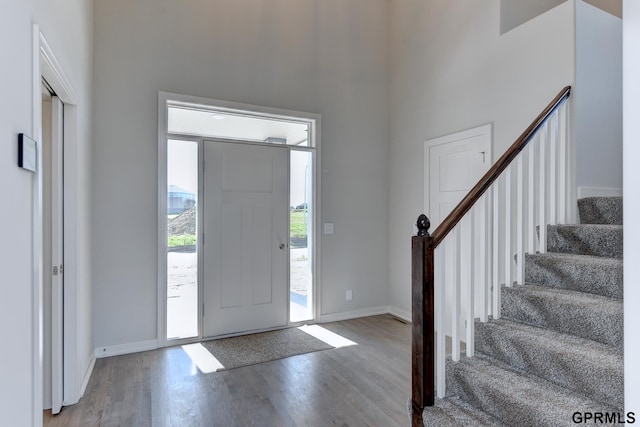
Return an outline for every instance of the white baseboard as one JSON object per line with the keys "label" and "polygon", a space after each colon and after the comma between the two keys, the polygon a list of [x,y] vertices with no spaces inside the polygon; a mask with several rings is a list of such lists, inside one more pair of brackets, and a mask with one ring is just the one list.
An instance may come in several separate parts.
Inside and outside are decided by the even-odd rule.
{"label": "white baseboard", "polygon": [[408,311],[403,310],[393,306],[388,306],[388,313],[395,317],[407,322],[407,323],[411,323],[412,321],[412,317],[410,312]]}
{"label": "white baseboard", "polygon": [[623,190],[620,188],[591,187],[590,187],[577,187],[577,198],[580,199],[590,197],[623,197]]}
{"label": "white baseboard", "polygon": [[103,347],[99,347],[95,349],[95,357],[100,358],[121,355],[157,349],[158,347],[157,340],[148,340],[150,341],[145,341],[123,344]]}
{"label": "white baseboard", "polygon": [[81,385],[79,396],[79,399],[83,397],[85,392],[96,362],[96,358],[95,354],[92,354],[88,366],[82,380]]}
{"label": "white baseboard", "polygon": [[[390,314],[410,323],[411,319],[410,313],[395,307],[389,306],[375,307],[345,312],[320,315],[318,319],[318,323],[326,323],[379,315],[386,314]],[[154,350],[158,348],[157,340],[137,342],[95,348],[95,356],[90,363],[90,367],[83,381],[82,395],[83,394],[87,384],[96,359],[145,351]]]}
{"label": "white baseboard", "polygon": [[335,313],[320,315],[318,319],[318,323],[324,323],[340,321],[372,316],[384,314],[389,314],[389,306],[383,306],[381,307],[375,307],[339,313]]}

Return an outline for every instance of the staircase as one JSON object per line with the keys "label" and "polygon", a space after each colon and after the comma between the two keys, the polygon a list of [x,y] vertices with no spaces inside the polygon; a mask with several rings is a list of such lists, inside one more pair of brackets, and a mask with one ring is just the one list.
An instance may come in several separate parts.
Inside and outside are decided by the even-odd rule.
{"label": "staircase", "polygon": [[566,426],[586,421],[585,417],[600,417],[599,425],[613,425],[624,420],[623,383],[623,319],[622,198],[587,198],[578,201],[581,224],[548,226],[547,253],[525,254],[525,286],[502,287],[501,319],[475,323],[476,357],[464,357],[458,362],[447,361],[445,399],[436,399],[435,406],[426,407],[423,414],[424,426]]}

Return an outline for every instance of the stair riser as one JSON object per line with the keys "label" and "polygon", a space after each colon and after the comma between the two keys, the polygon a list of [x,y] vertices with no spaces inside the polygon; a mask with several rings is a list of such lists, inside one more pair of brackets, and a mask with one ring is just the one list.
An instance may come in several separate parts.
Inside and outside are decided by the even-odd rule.
{"label": "stair riser", "polygon": [[621,261],[605,259],[581,260],[576,261],[533,254],[525,254],[525,282],[540,285],[552,288],[565,289],[595,294],[618,299],[623,299],[623,266]]}
{"label": "stair riser", "polygon": [[609,352],[594,352],[567,351],[566,346],[556,345],[535,346],[535,343],[545,344],[545,342],[535,341],[535,337],[505,328],[498,328],[491,324],[477,322],[475,332],[476,351],[495,358],[516,369],[524,371],[576,392],[583,393],[596,400],[613,406],[620,410],[623,410],[623,364],[621,355]]}
{"label": "stair riser", "polygon": [[[483,412],[481,412],[458,399],[452,398],[436,401],[434,406],[426,407],[423,412],[423,427],[460,426],[504,427],[506,426]],[[409,414],[413,411],[409,404]]]}
{"label": "stair riser", "polygon": [[623,318],[622,303],[614,300],[609,304],[600,304],[596,301],[591,304],[572,304],[557,300],[551,295],[540,295],[520,292],[517,286],[512,288],[502,287],[502,305],[501,314],[503,318],[539,327],[546,328],[613,346],[617,348],[622,348],[623,342]]}
{"label": "stair riser", "polygon": [[578,200],[578,207],[581,224],[612,224],[621,225],[623,222],[623,206],[621,197],[594,197],[592,198],[586,198]]}
{"label": "stair riser", "polygon": [[594,403],[585,407],[583,402],[578,399],[564,400],[560,399],[552,406],[541,404],[539,400],[544,392],[540,389],[532,390],[532,395],[521,389],[518,384],[514,384],[513,391],[507,382],[500,378],[501,372],[495,371],[479,370],[462,363],[451,366],[450,373],[447,377],[447,386],[451,393],[482,411],[510,426],[551,427],[572,425],[572,414],[577,411],[613,411],[610,407]]}
{"label": "stair riser", "polygon": [[547,229],[547,251],[552,252],[585,255],[590,255],[604,257],[622,258],[623,254],[623,231],[621,227],[611,226],[554,226],[550,225]]}

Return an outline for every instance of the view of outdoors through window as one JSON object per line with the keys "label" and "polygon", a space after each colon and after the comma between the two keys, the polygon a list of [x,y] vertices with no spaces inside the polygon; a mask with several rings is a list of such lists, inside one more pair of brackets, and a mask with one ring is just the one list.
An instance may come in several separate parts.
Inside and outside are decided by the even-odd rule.
{"label": "view of outdoors through window", "polygon": [[304,151],[291,151],[290,172],[290,321],[295,322],[312,319],[313,315],[312,308],[312,266],[311,239],[312,221],[311,210],[312,180],[311,153]]}
{"label": "view of outdoors through window", "polygon": [[167,182],[167,238],[167,338],[172,339],[193,337],[198,335],[197,315],[198,289],[197,283],[198,261],[196,241],[197,229],[198,160],[198,147],[197,142],[168,140]]}

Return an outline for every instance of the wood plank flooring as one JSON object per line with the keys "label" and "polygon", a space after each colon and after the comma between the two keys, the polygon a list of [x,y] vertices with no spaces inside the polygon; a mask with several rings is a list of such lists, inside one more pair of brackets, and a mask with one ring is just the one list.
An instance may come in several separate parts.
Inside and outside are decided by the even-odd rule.
{"label": "wood plank flooring", "polygon": [[59,415],[53,416],[45,411],[44,422],[45,427],[90,426],[243,426],[277,427],[296,426],[341,426],[406,427],[409,423],[405,405],[411,390],[411,327],[388,315],[383,315],[320,325],[353,341],[359,345],[306,354],[261,364],[208,374],[201,373],[180,346],[121,356],[98,359],[85,395],[78,404],[64,408]]}

